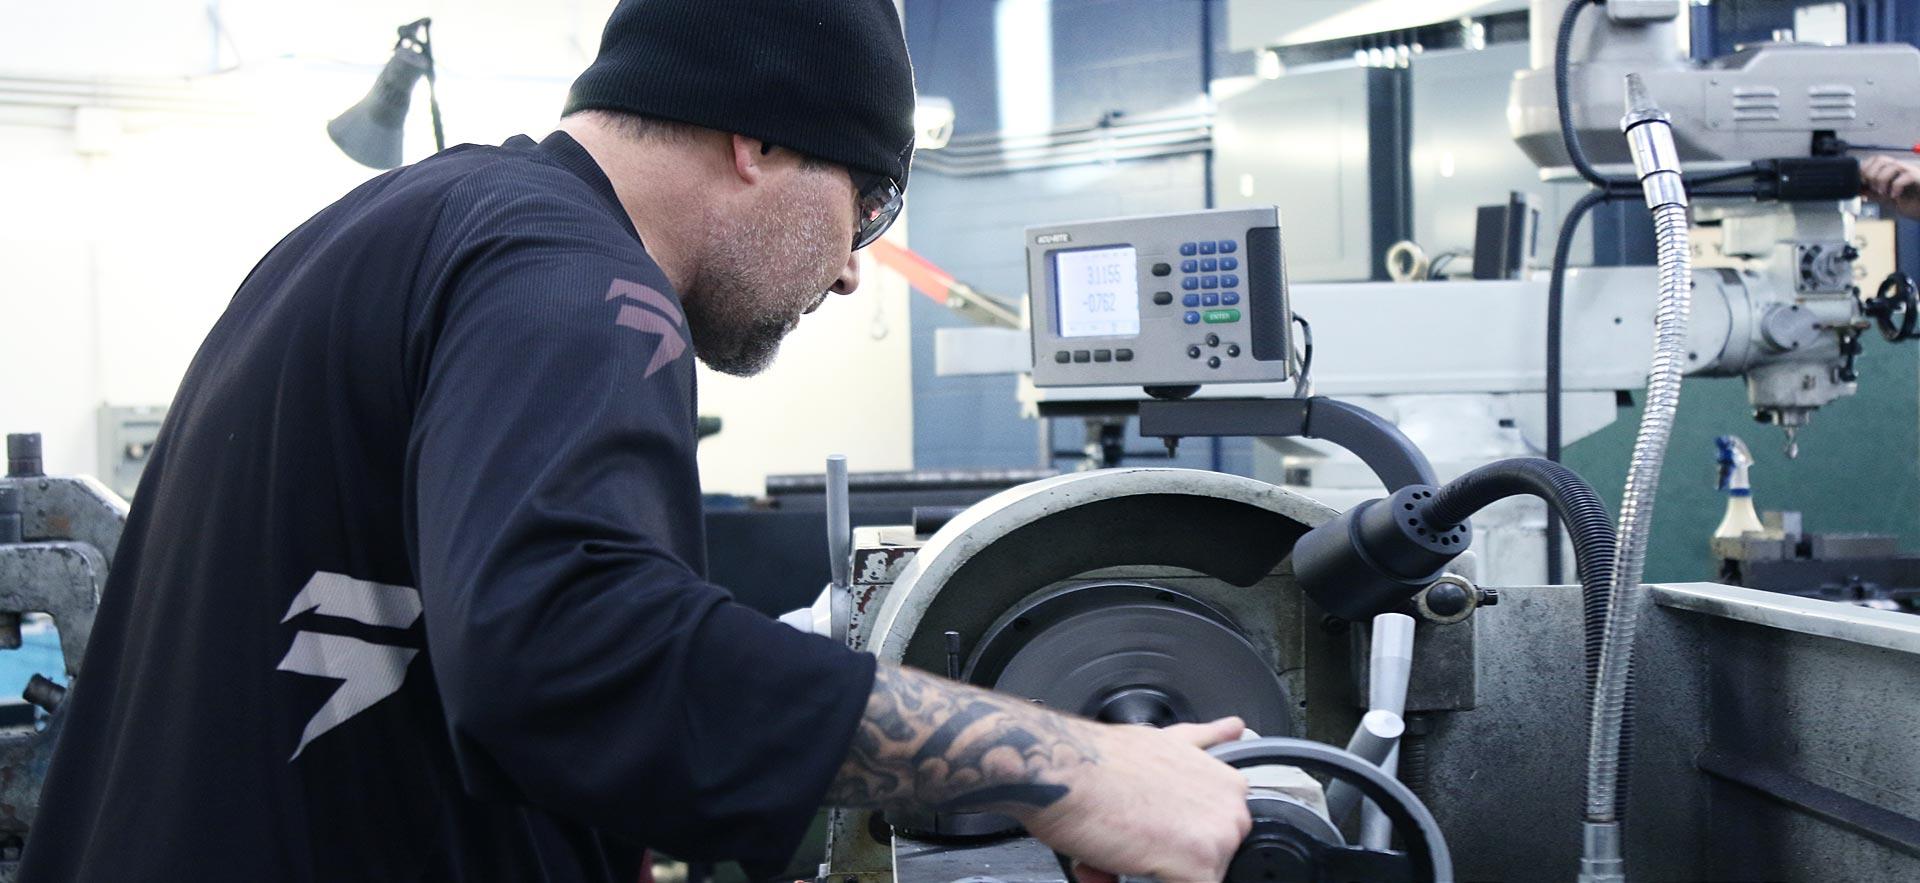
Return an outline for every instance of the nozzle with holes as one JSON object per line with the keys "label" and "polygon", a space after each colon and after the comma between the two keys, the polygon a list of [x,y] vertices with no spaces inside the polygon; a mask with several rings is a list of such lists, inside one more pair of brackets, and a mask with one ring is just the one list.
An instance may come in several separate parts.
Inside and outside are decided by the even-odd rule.
{"label": "nozzle with holes", "polygon": [[1345,619],[1360,620],[1398,608],[1437,579],[1448,564],[1471,544],[1471,528],[1466,524],[1434,524],[1426,513],[1437,489],[1426,485],[1410,485],[1385,498],[1365,502],[1304,535],[1293,548],[1293,568],[1298,585],[1329,613]]}

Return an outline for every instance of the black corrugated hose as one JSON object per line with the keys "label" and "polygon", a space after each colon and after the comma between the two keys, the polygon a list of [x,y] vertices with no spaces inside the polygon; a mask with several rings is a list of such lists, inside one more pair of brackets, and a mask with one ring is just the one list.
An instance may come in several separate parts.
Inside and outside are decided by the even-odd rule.
{"label": "black corrugated hose", "polygon": [[[1575,548],[1575,561],[1582,588],[1584,682],[1589,703],[1593,699],[1612,587],[1617,534],[1615,524],[1603,501],[1586,481],[1569,468],[1543,458],[1517,458],[1493,462],[1462,475],[1438,489],[1422,515],[1439,531],[1461,522],[1488,505],[1513,496],[1531,495],[1546,501],[1550,511],[1566,524]],[[1629,682],[1628,716],[1622,728],[1622,757],[1630,756],[1632,733],[1632,686]],[[1624,763],[1619,770],[1618,804],[1622,810],[1627,798],[1627,767]]]}
{"label": "black corrugated hose", "polygon": [[1493,462],[1464,474],[1438,489],[1423,514],[1434,530],[1443,531],[1493,503],[1513,496],[1530,495],[1544,499],[1568,526],[1573,539],[1583,598],[1586,675],[1590,687],[1597,673],[1601,633],[1605,621],[1616,542],[1616,526],[1603,501],[1585,480],[1567,467],[1542,458],[1517,458]]}

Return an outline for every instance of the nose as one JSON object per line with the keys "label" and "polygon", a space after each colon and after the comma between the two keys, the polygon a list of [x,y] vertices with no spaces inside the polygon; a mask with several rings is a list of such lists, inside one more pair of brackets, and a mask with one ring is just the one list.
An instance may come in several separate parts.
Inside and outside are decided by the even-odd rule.
{"label": "nose", "polygon": [[859,252],[850,252],[849,256],[838,277],[830,289],[833,293],[844,294],[850,294],[858,288],[860,274],[859,259]]}

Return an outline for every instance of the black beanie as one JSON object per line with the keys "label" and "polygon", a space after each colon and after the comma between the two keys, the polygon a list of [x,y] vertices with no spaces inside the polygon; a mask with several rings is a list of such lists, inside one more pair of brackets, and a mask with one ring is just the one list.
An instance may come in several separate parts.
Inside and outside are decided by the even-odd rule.
{"label": "black beanie", "polygon": [[564,113],[595,109],[622,111],[744,135],[838,164],[886,176],[905,186],[914,133],[914,81],[903,33],[893,0],[621,0],[607,22],[597,58],[572,85]]}

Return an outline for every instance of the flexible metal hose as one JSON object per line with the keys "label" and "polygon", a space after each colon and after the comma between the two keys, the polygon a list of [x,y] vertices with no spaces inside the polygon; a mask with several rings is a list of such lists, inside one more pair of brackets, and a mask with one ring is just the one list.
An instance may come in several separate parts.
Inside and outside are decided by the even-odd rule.
{"label": "flexible metal hose", "polygon": [[1616,819],[1615,786],[1619,780],[1621,719],[1632,668],[1632,647],[1640,604],[1641,584],[1657,486],[1678,403],[1685,358],[1686,325],[1691,301],[1691,269],[1687,214],[1684,205],[1664,205],[1654,211],[1660,270],[1660,293],[1656,315],[1656,346],[1643,415],[1633,452],[1619,516],[1618,542],[1614,565],[1615,586],[1602,643],[1596,703],[1589,740],[1588,817],[1596,822]]}
{"label": "flexible metal hose", "polygon": [[1581,875],[1582,880],[1624,880],[1620,824],[1624,814],[1624,751],[1630,714],[1633,649],[1638,616],[1644,599],[1641,580],[1658,482],[1676,414],[1681,387],[1692,286],[1687,199],[1668,122],[1651,101],[1639,76],[1628,76],[1628,113],[1623,123],[1654,221],[1660,280],[1655,319],[1655,345],[1644,408],[1621,505],[1614,574],[1589,725],[1586,825]]}

